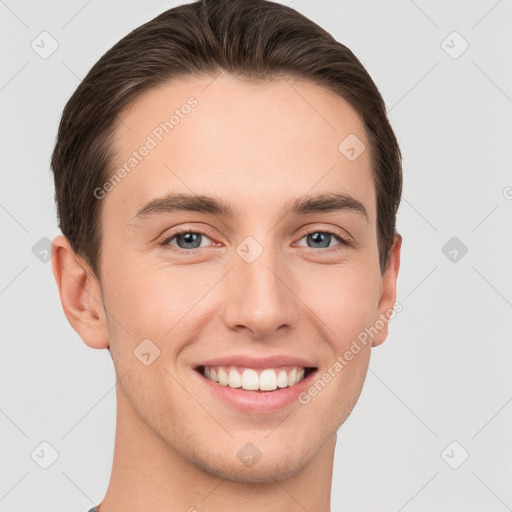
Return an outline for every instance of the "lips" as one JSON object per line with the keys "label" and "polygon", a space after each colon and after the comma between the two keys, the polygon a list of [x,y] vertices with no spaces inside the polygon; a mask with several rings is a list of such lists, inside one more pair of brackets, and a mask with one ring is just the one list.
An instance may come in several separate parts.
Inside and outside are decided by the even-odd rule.
{"label": "lips", "polygon": [[312,361],[291,357],[276,356],[257,359],[246,356],[228,358],[221,358],[209,360],[193,367],[193,374],[197,375],[195,382],[207,393],[206,397],[217,400],[244,414],[253,415],[277,413],[300,403],[297,397],[309,387],[318,369]]}
{"label": "lips", "polygon": [[237,355],[205,360],[194,366],[194,370],[201,375],[201,380],[206,383],[208,388],[219,397],[246,412],[267,412],[276,411],[292,402],[296,396],[309,383],[311,374],[316,372],[318,368],[313,360],[284,355],[277,355],[257,358],[246,355]]}
{"label": "lips", "polygon": [[317,368],[317,364],[313,360],[309,360],[285,355],[277,355],[257,358],[242,354],[240,355],[227,356],[201,361],[194,365],[195,370],[199,367],[234,366],[257,369],[262,369],[278,367],[287,367],[296,366],[306,368]]}

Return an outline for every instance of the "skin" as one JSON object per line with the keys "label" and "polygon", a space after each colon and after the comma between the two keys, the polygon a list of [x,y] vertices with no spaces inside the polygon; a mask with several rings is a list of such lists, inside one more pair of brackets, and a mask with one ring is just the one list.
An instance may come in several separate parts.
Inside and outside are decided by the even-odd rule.
{"label": "skin", "polygon": [[[67,319],[88,346],[99,349],[110,348],[117,377],[117,422],[112,476],[101,508],[104,512],[183,511],[329,511],[333,461],[337,431],[353,409],[365,380],[372,346],[379,346],[388,335],[388,322],[307,406],[296,402],[273,414],[241,413],[206,393],[204,384],[193,373],[193,363],[222,355],[245,354],[256,356],[286,354],[313,360],[322,374],[346,351],[358,334],[374,324],[381,314],[394,308],[402,237],[396,235],[384,275],[379,270],[376,223],[376,198],[370,162],[370,148],[361,119],[344,99],[310,82],[279,79],[271,83],[247,85],[223,73],[218,76],[176,81],[148,92],[127,109],[116,133],[115,170],[143,144],[148,134],[193,95],[199,103],[102,201],[101,285],[63,235],[54,238],[52,266]],[[200,212],[163,213],[136,223],[133,216],[148,201],[171,192],[206,194],[233,204],[233,219]],[[292,215],[283,210],[284,203],[293,198],[333,191],[349,194],[365,205],[369,220],[350,210]],[[178,238],[167,246],[159,246],[160,239],[186,227],[204,234],[200,249],[181,249],[192,254],[179,254]],[[352,132],[367,146],[355,161],[349,161],[337,147]],[[264,250],[253,263],[247,263],[235,250],[248,235],[256,239]],[[161,354],[147,367],[132,353],[144,339],[151,339]],[[325,249],[306,235],[330,228],[353,241],[344,246],[333,236]],[[249,441],[263,453],[261,459],[249,469],[235,455]]]}

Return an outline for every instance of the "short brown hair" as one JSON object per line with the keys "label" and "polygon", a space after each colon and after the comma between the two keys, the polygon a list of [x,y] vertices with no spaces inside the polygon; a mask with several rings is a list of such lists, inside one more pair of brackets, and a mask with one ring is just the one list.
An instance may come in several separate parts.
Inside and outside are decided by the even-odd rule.
{"label": "short brown hair", "polygon": [[289,7],[266,0],[201,0],[169,9],[126,35],[100,58],[77,88],[64,108],[51,161],[55,184],[55,196],[59,226],[75,252],[83,257],[97,277],[100,278],[99,260],[102,234],[100,215],[102,203],[93,192],[108,180],[112,172],[113,139],[121,111],[147,91],[171,79],[210,75],[223,71],[249,82],[259,82],[281,76],[308,80],[327,88],[346,100],[359,114],[365,126],[369,143],[377,201],[377,231],[380,269],[384,272],[396,230],[396,214],[400,201],[402,185],[401,155],[398,142],[387,118],[385,104],[375,84],[361,63],[349,49],[312,21]]}

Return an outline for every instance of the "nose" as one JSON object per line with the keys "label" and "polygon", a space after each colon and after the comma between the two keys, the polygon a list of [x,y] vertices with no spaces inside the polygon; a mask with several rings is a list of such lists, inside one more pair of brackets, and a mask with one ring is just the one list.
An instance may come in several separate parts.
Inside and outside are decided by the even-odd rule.
{"label": "nose", "polygon": [[225,297],[224,320],[227,327],[241,334],[248,334],[252,339],[267,340],[279,332],[279,336],[296,327],[299,314],[300,302],[294,292],[293,278],[290,271],[282,257],[280,258],[271,248],[265,248],[260,256],[253,262],[248,262],[237,254],[233,255],[233,269],[229,272],[225,284]]}

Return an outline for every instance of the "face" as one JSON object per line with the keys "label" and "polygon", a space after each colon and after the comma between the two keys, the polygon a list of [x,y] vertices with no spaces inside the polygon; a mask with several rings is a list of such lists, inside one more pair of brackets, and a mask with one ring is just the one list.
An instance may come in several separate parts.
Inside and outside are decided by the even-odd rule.
{"label": "face", "polygon": [[[174,82],[148,92],[124,112],[115,138],[115,168],[120,179],[109,183],[102,205],[101,288],[111,353],[118,378],[122,378],[118,393],[119,421],[133,421],[162,440],[170,456],[178,456],[215,476],[242,482],[272,481],[305,469],[346,419],[359,397],[368,367],[371,346],[384,341],[386,328],[363,344],[361,334],[392,308],[395,300],[396,265],[385,275],[380,274],[376,224],[376,198],[370,162],[370,148],[361,119],[345,100],[315,84],[280,79],[268,84],[246,85],[226,75]],[[352,133],[366,148],[355,160],[339,145]],[[260,458],[255,465],[243,463],[247,454]],[[344,356],[359,338],[358,351],[352,348],[352,360]]]}

